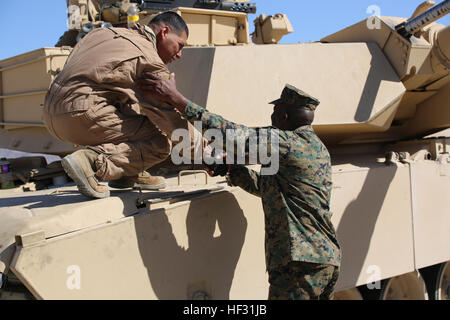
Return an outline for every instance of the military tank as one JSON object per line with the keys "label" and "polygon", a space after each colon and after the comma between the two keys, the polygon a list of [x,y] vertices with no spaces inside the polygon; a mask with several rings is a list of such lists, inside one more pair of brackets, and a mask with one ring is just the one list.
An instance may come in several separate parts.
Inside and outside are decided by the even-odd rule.
{"label": "military tank", "polygon": [[[62,69],[72,47],[86,34],[95,28],[127,25],[129,6],[138,5],[140,23],[148,23],[157,12],[175,10],[186,20],[191,34],[181,60],[169,65],[176,74],[179,90],[187,97],[230,120],[250,126],[264,126],[270,123],[271,108],[266,103],[277,97],[287,82],[301,88],[321,100],[313,127],[330,151],[333,165],[332,221],[336,228],[344,256],[335,299],[429,299],[448,300],[450,295],[450,202],[447,197],[450,184],[450,83],[450,28],[435,21],[450,11],[450,1],[422,3],[409,17],[371,17],[315,42],[288,44],[277,43],[293,29],[286,15],[260,16],[254,20],[255,32],[250,36],[248,14],[256,11],[256,5],[246,2],[210,0],[138,1],[97,1],[69,0],[68,5],[70,30],[60,38],[56,47],[45,48],[0,61],[0,148],[64,156],[79,147],[56,140],[46,130],[41,120],[43,98],[54,76]],[[40,157],[2,160],[2,181],[8,189],[0,190],[0,299],[267,299],[268,289],[264,252],[264,217],[260,200],[238,188],[227,186],[222,177],[210,177],[198,167],[158,168],[168,180],[168,188],[162,191],[112,190],[110,199],[85,199],[67,179],[58,161],[49,165]]]}

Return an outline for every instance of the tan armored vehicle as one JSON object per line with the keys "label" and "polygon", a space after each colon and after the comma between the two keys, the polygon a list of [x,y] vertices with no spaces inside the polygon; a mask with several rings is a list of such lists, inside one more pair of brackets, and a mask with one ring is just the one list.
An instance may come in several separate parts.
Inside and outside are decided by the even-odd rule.
{"label": "tan armored vehicle", "polygon": [[[447,130],[450,126],[450,28],[435,21],[449,11],[450,0],[436,4],[427,0],[409,17],[371,17],[313,43],[277,44],[283,35],[293,30],[285,14],[256,18],[252,44],[247,16],[256,6],[247,2],[196,0],[172,1],[138,1],[140,22],[145,23],[158,11],[175,10],[187,21],[191,34],[182,59],[169,66],[176,74],[180,91],[197,103],[233,121],[251,126],[264,126],[270,123],[271,107],[266,104],[277,97],[287,82],[320,99],[314,127],[331,152],[333,164],[332,212],[343,254],[342,268],[336,295],[336,299],[450,299],[450,138]],[[74,184],[64,184],[64,174],[58,162],[48,165],[40,158],[2,160],[2,184],[5,190],[0,191],[0,298],[72,299],[267,299],[268,286],[264,255],[264,217],[260,200],[238,188],[229,187],[221,177],[209,178],[202,172],[159,168],[169,181],[168,189],[158,192],[112,190],[110,199],[90,200],[79,194]],[[53,78],[62,68],[72,46],[93,28],[126,25],[130,1],[79,1],[68,2],[70,30],[59,40],[59,47],[42,49],[0,61],[0,148],[60,155],[70,153],[77,147],[54,139],[40,121],[43,99]],[[11,181],[20,179],[28,184],[10,189]]]}

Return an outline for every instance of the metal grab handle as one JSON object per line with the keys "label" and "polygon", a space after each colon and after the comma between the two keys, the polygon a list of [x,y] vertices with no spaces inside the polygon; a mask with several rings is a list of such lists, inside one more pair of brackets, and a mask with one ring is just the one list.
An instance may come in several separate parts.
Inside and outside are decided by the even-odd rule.
{"label": "metal grab handle", "polygon": [[205,174],[205,184],[208,184],[208,173],[204,170],[183,170],[179,172],[178,177],[178,186],[182,185],[181,184],[181,177],[183,174],[187,174],[189,173],[194,174],[201,173]]}

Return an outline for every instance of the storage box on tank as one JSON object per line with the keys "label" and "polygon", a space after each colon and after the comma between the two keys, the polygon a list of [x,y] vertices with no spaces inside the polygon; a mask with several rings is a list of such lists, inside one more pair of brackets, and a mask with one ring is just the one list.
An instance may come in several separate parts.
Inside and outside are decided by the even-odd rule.
{"label": "storage box on tank", "polygon": [[42,121],[42,108],[44,101],[45,95],[56,74],[62,69],[71,49],[67,47],[60,48],[43,48],[0,61],[0,126],[6,129],[13,129],[18,127],[39,126],[43,126]]}

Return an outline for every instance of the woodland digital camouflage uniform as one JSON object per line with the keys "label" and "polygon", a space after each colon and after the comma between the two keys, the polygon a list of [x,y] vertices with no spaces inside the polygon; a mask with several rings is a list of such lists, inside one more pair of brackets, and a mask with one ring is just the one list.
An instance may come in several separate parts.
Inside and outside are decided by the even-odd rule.
{"label": "woodland digital camouflage uniform", "polygon": [[[331,297],[331,293],[338,276],[340,261],[340,250],[335,231],[331,222],[330,201],[332,184],[330,155],[325,146],[315,133],[311,125],[304,125],[293,131],[281,130],[274,127],[256,128],[256,132],[267,129],[269,138],[276,136],[279,140],[279,171],[272,175],[263,175],[242,165],[235,165],[228,178],[232,185],[240,187],[252,194],[261,197],[265,216],[265,236],[266,264],[271,283],[270,298],[289,299]],[[189,121],[202,120],[203,130],[214,128],[220,129],[225,137],[227,129],[241,130],[248,133],[249,128],[226,120],[220,116],[209,112],[196,104],[189,102],[184,115]],[[313,111],[319,102],[293,86],[287,85],[280,98],[272,103],[289,101]],[[289,293],[289,289],[275,289],[287,276],[291,276],[289,283],[305,284],[305,271],[316,275],[309,283],[311,295],[295,293]],[[259,140],[258,147],[270,142]],[[295,266],[290,262],[303,262]],[[313,295],[314,292],[321,292],[321,295]],[[326,287],[320,287],[320,283],[324,283]],[[301,99],[296,101],[295,94]],[[248,152],[248,140],[246,146]]]}
{"label": "woodland digital camouflage uniform", "polygon": [[338,267],[331,265],[292,261],[288,265],[272,270],[269,274],[269,280],[270,284],[269,293],[269,299],[278,300],[308,300],[312,299],[323,300],[331,300],[334,295],[334,288],[338,279],[339,271]]}

